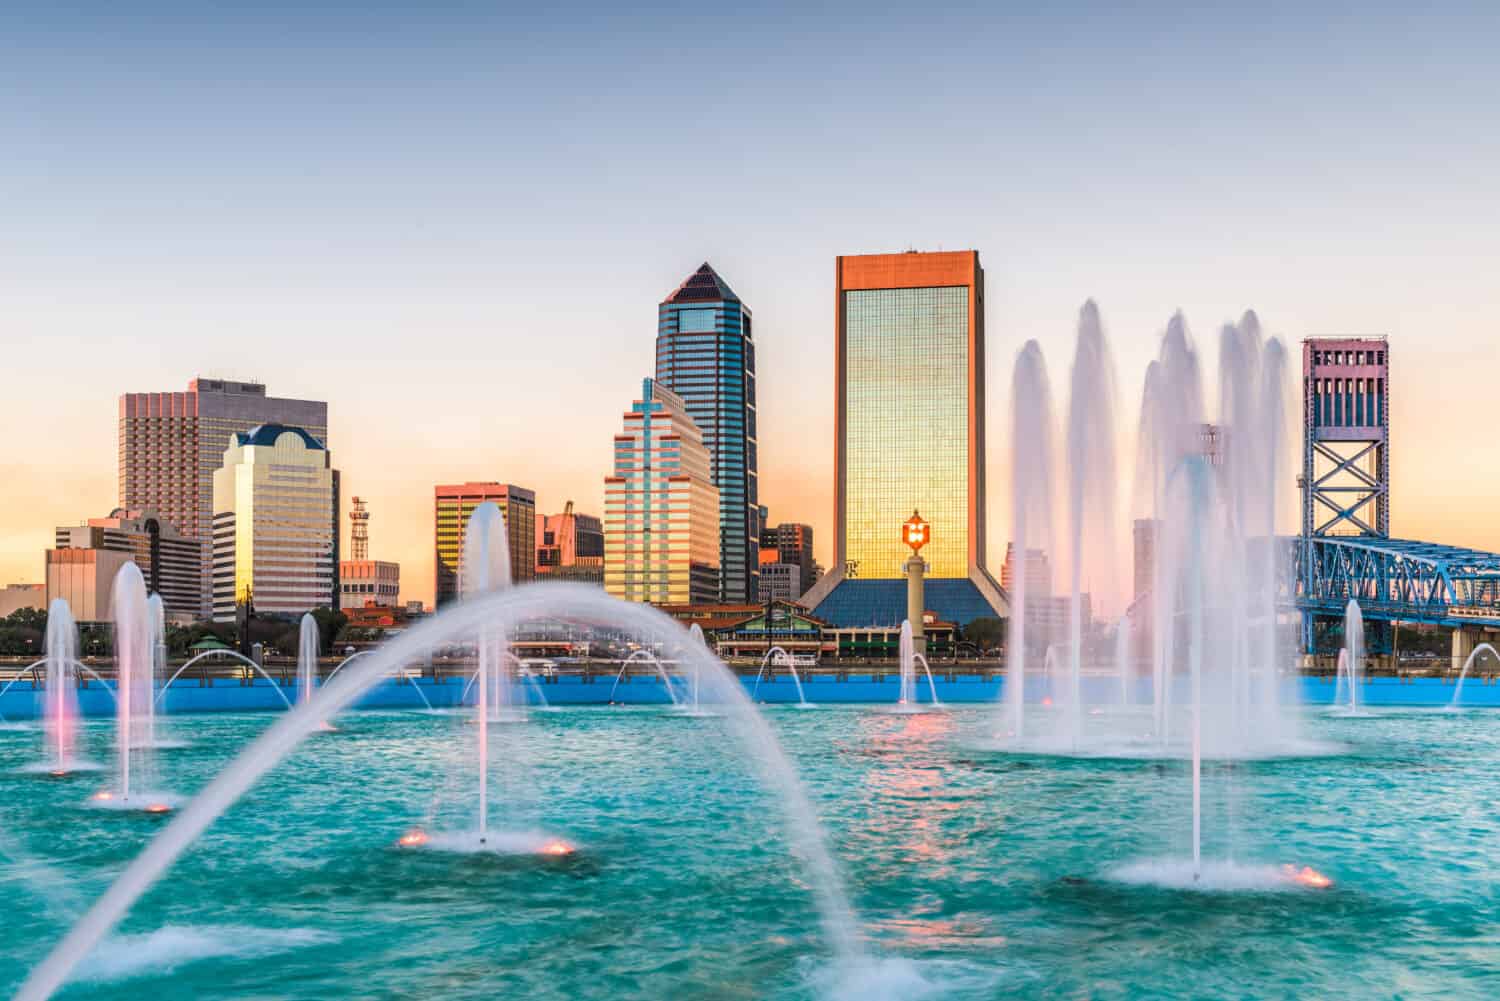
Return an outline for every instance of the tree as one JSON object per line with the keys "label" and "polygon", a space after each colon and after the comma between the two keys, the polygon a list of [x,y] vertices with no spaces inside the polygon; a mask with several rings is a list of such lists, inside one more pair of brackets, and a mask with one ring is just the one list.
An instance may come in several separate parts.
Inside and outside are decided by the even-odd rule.
{"label": "tree", "polygon": [[1004,620],[994,617],[979,617],[970,621],[962,630],[961,638],[964,642],[971,643],[981,651],[992,650],[1003,645],[1006,633],[1006,625]]}
{"label": "tree", "polygon": [[348,623],[348,618],[342,611],[326,608],[313,609],[312,614],[318,626],[319,634],[320,654],[326,654],[330,652],[335,639]]}

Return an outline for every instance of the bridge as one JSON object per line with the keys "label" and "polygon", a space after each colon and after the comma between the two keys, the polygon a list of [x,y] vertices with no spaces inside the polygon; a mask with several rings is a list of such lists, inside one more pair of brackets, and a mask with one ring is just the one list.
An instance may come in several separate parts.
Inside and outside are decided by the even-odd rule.
{"label": "bridge", "polygon": [[1358,600],[1364,619],[1425,623],[1461,629],[1500,630],[1500,555],[1464,548],[1417,541],[1368,536],[1317,536],[1289,538],[1295,587],[1294,604],[1306,616],[1341,617],[1349,600]]}
{"label": "bridge", "polygon": [[1310,338],[1303,342],[1303,419],[1302,522],[1300,535],[1286,540],[1291,549],[1284,599],[1302,613],[1303,653],[1315,654],[1315,620],[1341,617],[1349,600],[1356,599],[1366,620],[1431,624],[1453,628],[1453,656],[1456,664],[1489,632],[1500,630],[1500,555],[1460,547],[1389,537],[1390,355],[1386,338]]}

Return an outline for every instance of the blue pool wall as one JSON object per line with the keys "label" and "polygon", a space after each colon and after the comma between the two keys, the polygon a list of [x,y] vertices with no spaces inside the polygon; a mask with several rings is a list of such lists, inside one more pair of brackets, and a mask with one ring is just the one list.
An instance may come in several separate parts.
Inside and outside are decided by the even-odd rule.
{"label": "blue pool wall", "polygon": [[[272,681],[215,678],[180,680],[171,686],[160,705],[166,713],[269,710],[284,709],[286,704]],[[670,701],[661,679],[643,676],[626,679],[616,686],[613,677],[564,675],[539,683],[548,702],[557,705],[663,704]],[[433,708],[462,705],[467,680],[456,676],[442,679],[391,680],[378,685],[358,703],[360,708],[422,708],[424,695]],[[807,700],[819,704],[896,702],[900,680],[894,675],[852,673],[843,678],[819,675],[803,682]],[[1451,679],[1376,677],[1361,683],[1361,702],[1371,706],[1445,706],[1452,700],[1455,686]],[[939,700],[956,704],[992,703],[1004,697],[1004,680],[960,673],[951,679],[939,675],[935,680]],[[16,682],[0,699],[0,720],[33,719],[40,711],[44,693],[28,679]],[[1303,677],[1285,682],[1287,696],[1299,695],[1303,703],[1323,706],[1333,701],[1337,686],[1333,678]],[[756,701],[770,704],[797,702],[797,689],[790,676],[761,681],[757,688],[753,678],[741,678],[747,694],[753,692]],[[1500,707],[1500,683],[1485,677],[1471,677],[1464,686],[1463,703],[1467,707]],[[85,716],[108,716],[114,713],[112,693],[95,680],[79,688],[79,706]],[[1084,682],[1086,702],[1105,705],[1119,701],[1118,681],[1088,677]],[[1040,702],[1050,695],[1047,678],[1028,679],[1027,701]],[[1150,702],[1150,682],[1138,684],[1131,698],[1136,703]],[[925,677],[918,686],[919,701],[931,700]],[[687,692],[687,682],[674,678],[679,697]],[[296,700],[291,684],[286,686],[286,699]]]}

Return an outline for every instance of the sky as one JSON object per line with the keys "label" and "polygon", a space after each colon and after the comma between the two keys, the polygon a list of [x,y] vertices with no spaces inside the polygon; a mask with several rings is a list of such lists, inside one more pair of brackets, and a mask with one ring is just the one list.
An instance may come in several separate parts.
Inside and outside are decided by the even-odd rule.
{"label": "sky", "polygon": [[116,426],[119,393],[181,389],[196,375],[262,380],[274,395],[328,400],[331,445],[348,493],[370,500],[372,557],[401,561],[405,598],[432,598],[431,485],[467,479],[502,480],[536,489],[540,509],[600,511],[613,434],[653,362],[656,303],[707,260],[754,310],[759,372],[761,495],[774,521],[812,522],[824,564],[832,551],[833,257],[850,253],[977,248],[987,274],[990,565],[999,568],[1008,524],[1008,382],[1016,352],[1029,337],[1042,344],[1060,401],[1080,306],[1098,301],[1119,368],[1121,446],[1127,449],[1145,367],[1172,312],[1182,308],[1213,372],[1218,327],[1254,307],[1271,336],[1388,334],[1393,367],[1392,534],[1500,550],[1493,389],[1500,352],[1500,63],[1500,6],[1264,3],[1222,12],[1208,6],[1051,4],[1041,13],[992,4],[901,5],[260,4],[241,10],[146,2],[124,6],[0,6],[0,398],[8,426],[0,446],[0,584],[37,580],[55,527],[107,514],[117,501]]}

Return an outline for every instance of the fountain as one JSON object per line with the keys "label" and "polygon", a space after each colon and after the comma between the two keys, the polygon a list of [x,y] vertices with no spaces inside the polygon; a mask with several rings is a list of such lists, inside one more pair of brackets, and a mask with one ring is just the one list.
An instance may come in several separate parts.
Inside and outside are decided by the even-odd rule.
{"label": "fountain", "polygon": [[[920,713],[941,708],[934,681],[925,656],[915,653],[912,627],[909,620],[903,620],[899,638],[900,685],[898,702],[892,711],[903,714]],[[919,662],[925,673],[930,691],[930,704],[925,707],[918,702],[916,668]]]}
{"label": "fountain", "polygon": [[[1024,736],[1025,686],[1028,627],[1029,553],[1033,546],[1050,553],[1052,537],[1051,522],[1053,498],[1053,418],[1051,397],[1044,357],[1037,341],[1029,340],[1017,356],[1012,383],[1011,419],[1012,549],[1013,566],[1020,570],[1013,575],[1007,651],[1006,691],[1010,739],[1019,740]],[[1043,637],[1045,647],[1051,637]]]}
{"label": "fountain", "polygon": [[1351,598],[1346,606],[1344,623],[1345,645],[1340,654],[1340,673],[1347,681],[1347,700],[1343,715],[1354,717],[1369,715],[1361,709],[1360,694],[1365,658],[1362,612],[1357,600]]}
{"label": "fountain", "polygon": [[134,563],[126,563],[115,577],[113,602],[114,654],[117,675],[116,698],[118,762],[119,766],[118,789],[100,791],[91,799],[91,805],[103,808],[164,813],[172,809],[176,802],[176,797],[147,789],[151,752],[155,745],[153,734],[155,692],[153,670],[157,656],[153,643],[157,634],[143,576]]}
{"label": "fountain", "polygon": [[1076,349],[1071,371],[1069,416],[1067,432],[1070,583],[1069,626],[1070,671],[1066,710],[1068,736],[1075,749],[1082,739],[1083,698],[1081,681],[1083,648],[1082,601],[1085,577],[1092,581],[1091,598],[1096,609],[1109,597],[1100,589],[1115,579],[1116,468],[1115,455],[1115,372],[1097,306],[1091,299],[1081,308]]}
{"label": "fountain", "polygon": [[74,744],[77,733],[78,721],[76,656],[78,633],[67,601],[57,598],[49,603],[45,647],[46,661],[44,714],[48,737],[52,750],[52,760],[44,764],[49,774],[60,777],[74,772],[98,770],[98,765],[76,758]]}
{"label": "fountain", "polygon": [[1120,688],[1120,706],[1129,706],[1131,702],[1131,625],[1128,614],[1119,619],[1116,626],[1115,658]]}
{"label": "fountain", "polygon": [[[696,718],[710,718],[718,716],[717,712],[703,708],[701,698],[702,677],[701,672],[702,661],[697,658],[690,658],[691,676],[691,702],[677,706],[680,715]],[[688,630],[688,644],[696,649],[710,650],[701,627],[697,623],[693,623]]]}
{"label": "fountain", "polygon": [[795,707],[805,709],[815,707],[806,698],[802,682],[793,658],[786,650],[779,646],[772,646],[763,657],[752,689],[751,698],[754,700],[763,676],[768,667],[784,666],[789,672],[797,689],[798,701]]}
{"label": "fountain", "polygon": [[1500,660],[1500,652],[1492,645],[1488,643],[1481,643],[1476,645],[1463,663],[1455,689],[1454,693],[1447,707],[1449,711],[1454,711],[1460,708],[1462,693],[1465,681],[1471,667],[1480,654],[1487,652],[1493,658]]}
{"label": "fountain", "polygon": [[610,704],[614,704],[614,697],[619,686],[632,664],[646,662],[652,663],[674,709],[682,709],[682,704],[675,690],[672,679],[658,657],[648,649],[642,648],[631,652],[622,662],[621,667],[611,688],[608,700]]}
{"label": "fountain", "polygon": [[301,618],[299,625],[297,675],[297,702],[301,704],[310,701],[316,691],[320,643],[319,629],[315,617],[310,613],[306,613]]}
{"label": "fountain", "polygon": [[[310,613],[306,613],[300,618],[298,638],[297,683],[297,704],[305,704],[313,698],[318,687],[319,660],[321,646],[320,631],[316,618]],[[336,727],[326,719],[319,728],[325,732],[335,732]]]}
{"label": "fountain", "polygon": [[[623,603],[588,585],[549,582],[493,593],[478,593],[399,635],[319,689],[314,698],[281,717],[240,753],[157,835],[30,974],[17,993],[18,1001],[38,1001],[51,995],[148,888],[182,855],[215,820],[314,731],[323,718],[335,716],[431,646],[449,643],[482,631],[505,635],[532,618],[562,618],[630,630],[640,635],[669,634],[681,627],[650,606]],[[755,710],[737,677],[706,650],[688,645],[684,656],[698,660],[706,699],[725,708],[725,726],[743,752],[750,768],[775,795],[791,841],[790,857],[800,861],[841,981],[869,977],[873,962],[867,959],[848,899],[807,795],[768,723]]]}

